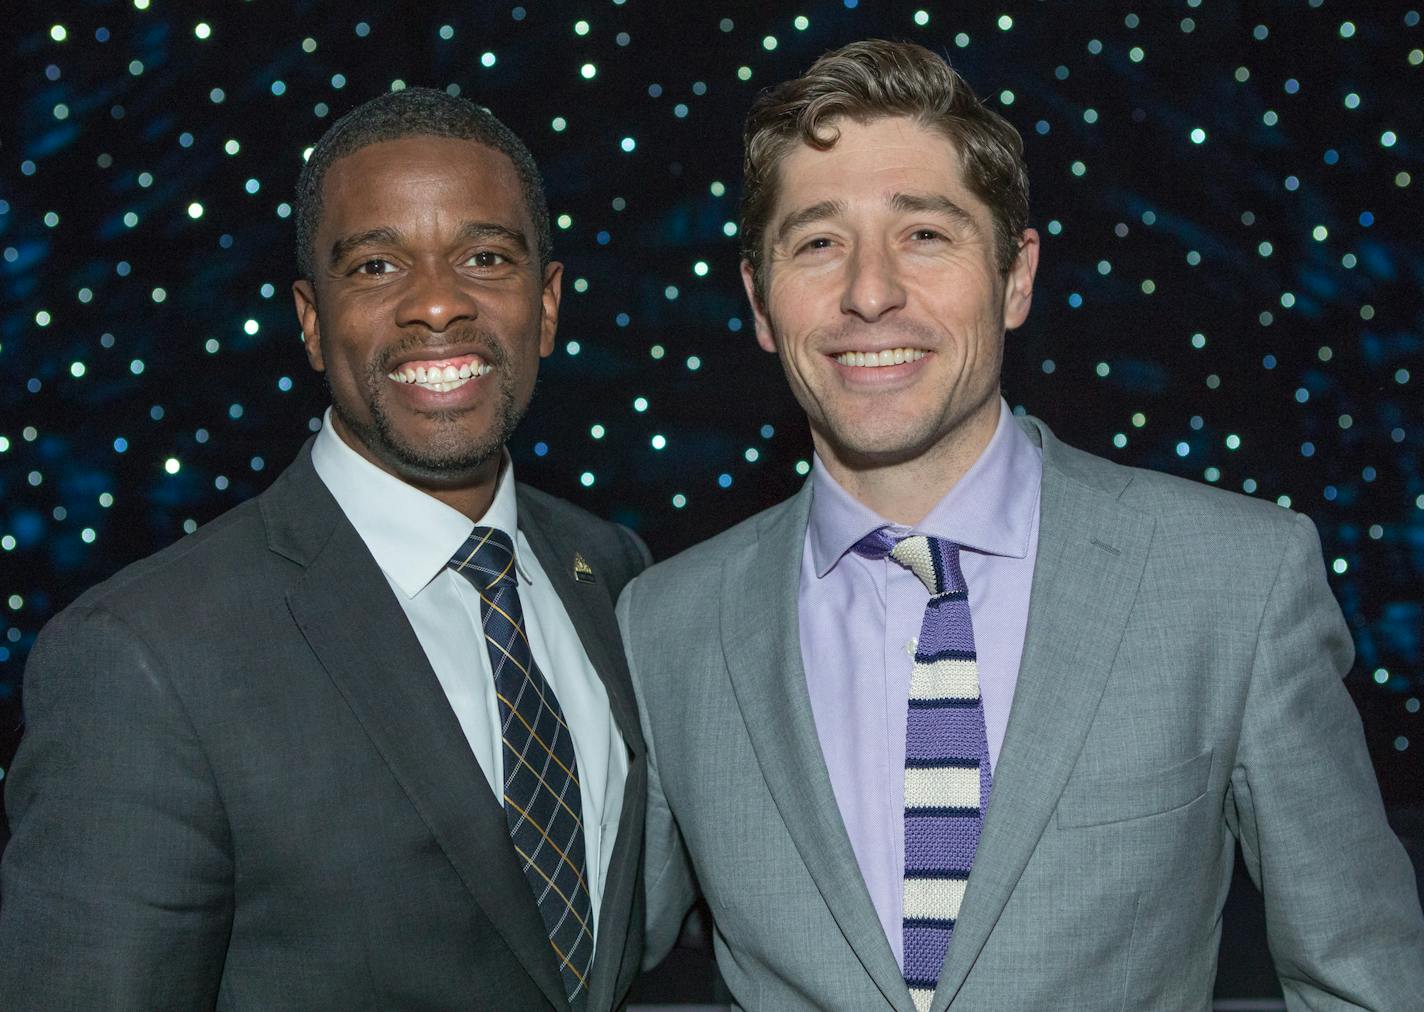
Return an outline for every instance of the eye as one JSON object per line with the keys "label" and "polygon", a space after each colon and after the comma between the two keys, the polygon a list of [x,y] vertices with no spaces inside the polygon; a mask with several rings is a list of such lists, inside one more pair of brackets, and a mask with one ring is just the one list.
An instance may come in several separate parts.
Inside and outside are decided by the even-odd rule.
{"label": "eye", "polygon": [[946,237],[940,232],[934,229],[928,228],[922,228],[912,231],[911,238],[917,241],[945,241]]}
{"label": "eye", "polygon": [[828,237],[815,237],[802,244],[796,252],[808,252],[832,248],[833,240]]}
{"label": "eye", "polygon": [[510,263],[509,258],[498,252],[490,250],[481,250],[471,255],[467,260],[465,265],[483,268],[490,268],[504,265]]}
{"label": "eye", "polygon": [[388,261],[380,258],[373,258],[361,262],[355,269],[354,273],[372,276],[381,276],[389,273],[394,270],[394,266]]}

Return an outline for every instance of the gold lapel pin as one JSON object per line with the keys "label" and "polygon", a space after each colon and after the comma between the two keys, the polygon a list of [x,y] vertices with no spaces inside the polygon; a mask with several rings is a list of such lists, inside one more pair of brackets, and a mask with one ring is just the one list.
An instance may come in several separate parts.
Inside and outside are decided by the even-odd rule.
{"label": "gold lapel pin", "polygon": [[587,562],[580,553],[575,552],[573,566],[573,573],[576,580],[580,582],[595,583],[596,579],[593,569]]}

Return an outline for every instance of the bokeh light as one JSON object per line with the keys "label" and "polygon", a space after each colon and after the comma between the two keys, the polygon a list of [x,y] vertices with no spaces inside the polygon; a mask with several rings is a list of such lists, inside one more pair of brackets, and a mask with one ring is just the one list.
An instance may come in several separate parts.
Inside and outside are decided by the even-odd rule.
{"label": "bokeh light", "polygon": [[[1037,3],[994,7],[836,3],[791,10],[749,1],[716,4],[691,19],[675,4],[514,5],[426,4],[418,32],[402,10],[314,5],[280,15],[260,4],[211,5],[200,23],[172,4],[78,6],[62,23],[11,13],[12,124],[0,148],[0,274],[8,296],[0,320],[0,596],[17,602],[0,623],[0,720],[15,729],[20,668],[40,626],[86,587],[262,490],[319,424],[325,391],[306,365],[287,291],[294,274],[292,191],[306,151],[338,115],[383,90],[421,84],[484,103],[528,141],[547,176],[557,255],[567,266],[557,354],[546,361],[532,410],[510,446],[522,478],[629,525],[666,556],[793,492],[809,471],[810,441],[774,358],[757,349],[737,269],[741,120],[759,88],[799,73],[821,52],[861,36],[910,37],[949,54],[976,89],[1024,135],[1043,250],[1032,317],[1007,343],[1004,388],[1012,407],[1044,417],[1066,441],[1125,463],[1154,467],[1305,512],[1320,526],[1329,572],[1359,647],[1356,693],[1389,801],[1424,801],[1398,741],[1418,739],[1424,675],[1424,399],[1417,388],[1424,342],[1420,81],[1424,39],[1417,11],[1362,5],[1346,21],[1319,0],[1236,9],[1189,2],[1170,18],[1088,6],[1070,20]],[[0,731],[0,768],[16,736]]]}

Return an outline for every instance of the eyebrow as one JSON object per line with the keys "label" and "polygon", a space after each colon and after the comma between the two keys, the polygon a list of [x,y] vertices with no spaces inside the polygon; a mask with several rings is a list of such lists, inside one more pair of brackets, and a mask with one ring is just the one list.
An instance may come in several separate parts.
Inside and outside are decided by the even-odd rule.
{"label": "eyebrow", "polygon": [[894,209],[903,213],[928,213],[941,214],[953,220],[958,224],[976,233],[981,231],[978,223],[970,213],[946,196],[939,194],[924,194],[896,193],[889,202]]}
{"label": "eyebrow", "polygon": [[[398,229],[382,226],[347,236],[333,243],[330,256],[330,264],[334,267],[355,251],[365,246],[378,245],[399,246],[405,244],[404,234]],[[458,242],[498,239],[513,244],[526,253],[529,249],[527,237],[523,231],[493,222],[467,221],[461,225],[456,237]]]}
{"label": "eyebrow", "polygon": [[[941,214],[977,234],[981,232],[979,224],[969,212],[946,196],[939,194],[920,194],[899,192],[890,197],[888,202],[893,209],[901,213],[930,213]],[[775,244],[781,244],[798,229],[845,213],[847,207],[842,200],[825,200],[789,214],[780,224],[777,230]]]}
{"label": "eyebrow", "polygon": [[387,227],[379,227],[341,238],[332,244],[329,263],[333,268],[354,251],[366,245],[401,245],[403,238],[399,230]]}
{"label": "eyebrow", "polygon": [[837,200],[825,200],[792,213],[782,220],[777,230],[775,241],[777,245],[784,243],[788,236],[797,230],[811,224],[831,218],[844,213],[846,209],[844,202]]}
{"label": "eyebrow", "polygon": [[467,241],[501,239],[517,246],[524,251],[529,251],[530,247],[526,234],[521,230],[493,222],[466,221],[461,227],[457,236],[458,241]]}

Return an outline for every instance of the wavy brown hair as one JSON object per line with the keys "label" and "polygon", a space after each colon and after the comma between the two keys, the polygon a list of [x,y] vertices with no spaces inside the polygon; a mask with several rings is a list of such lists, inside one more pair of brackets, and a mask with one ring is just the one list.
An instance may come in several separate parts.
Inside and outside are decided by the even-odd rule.
{"label": "wavy brown hair", "polygon": [[753,268],[757,299],[764,303],[766,288],[765,231],[778,194],[780,163],[798,142],[826,151],[840,139],[836,121],[844,117],[862,123],[885,117],[905,116],[948,137],[962,158],[967,188],[987,204],[992,212],[997,266],[1006,275],[1015,260],[1028,217],[1028,182],[1020,134],[1009,122],[983,104],[960,75],[944,59],[920,45],[884,40],[865,40],[822,55],[803,76],[763,90],[751,106],[744,131],[745,153],[741,220],[742,256]]}

